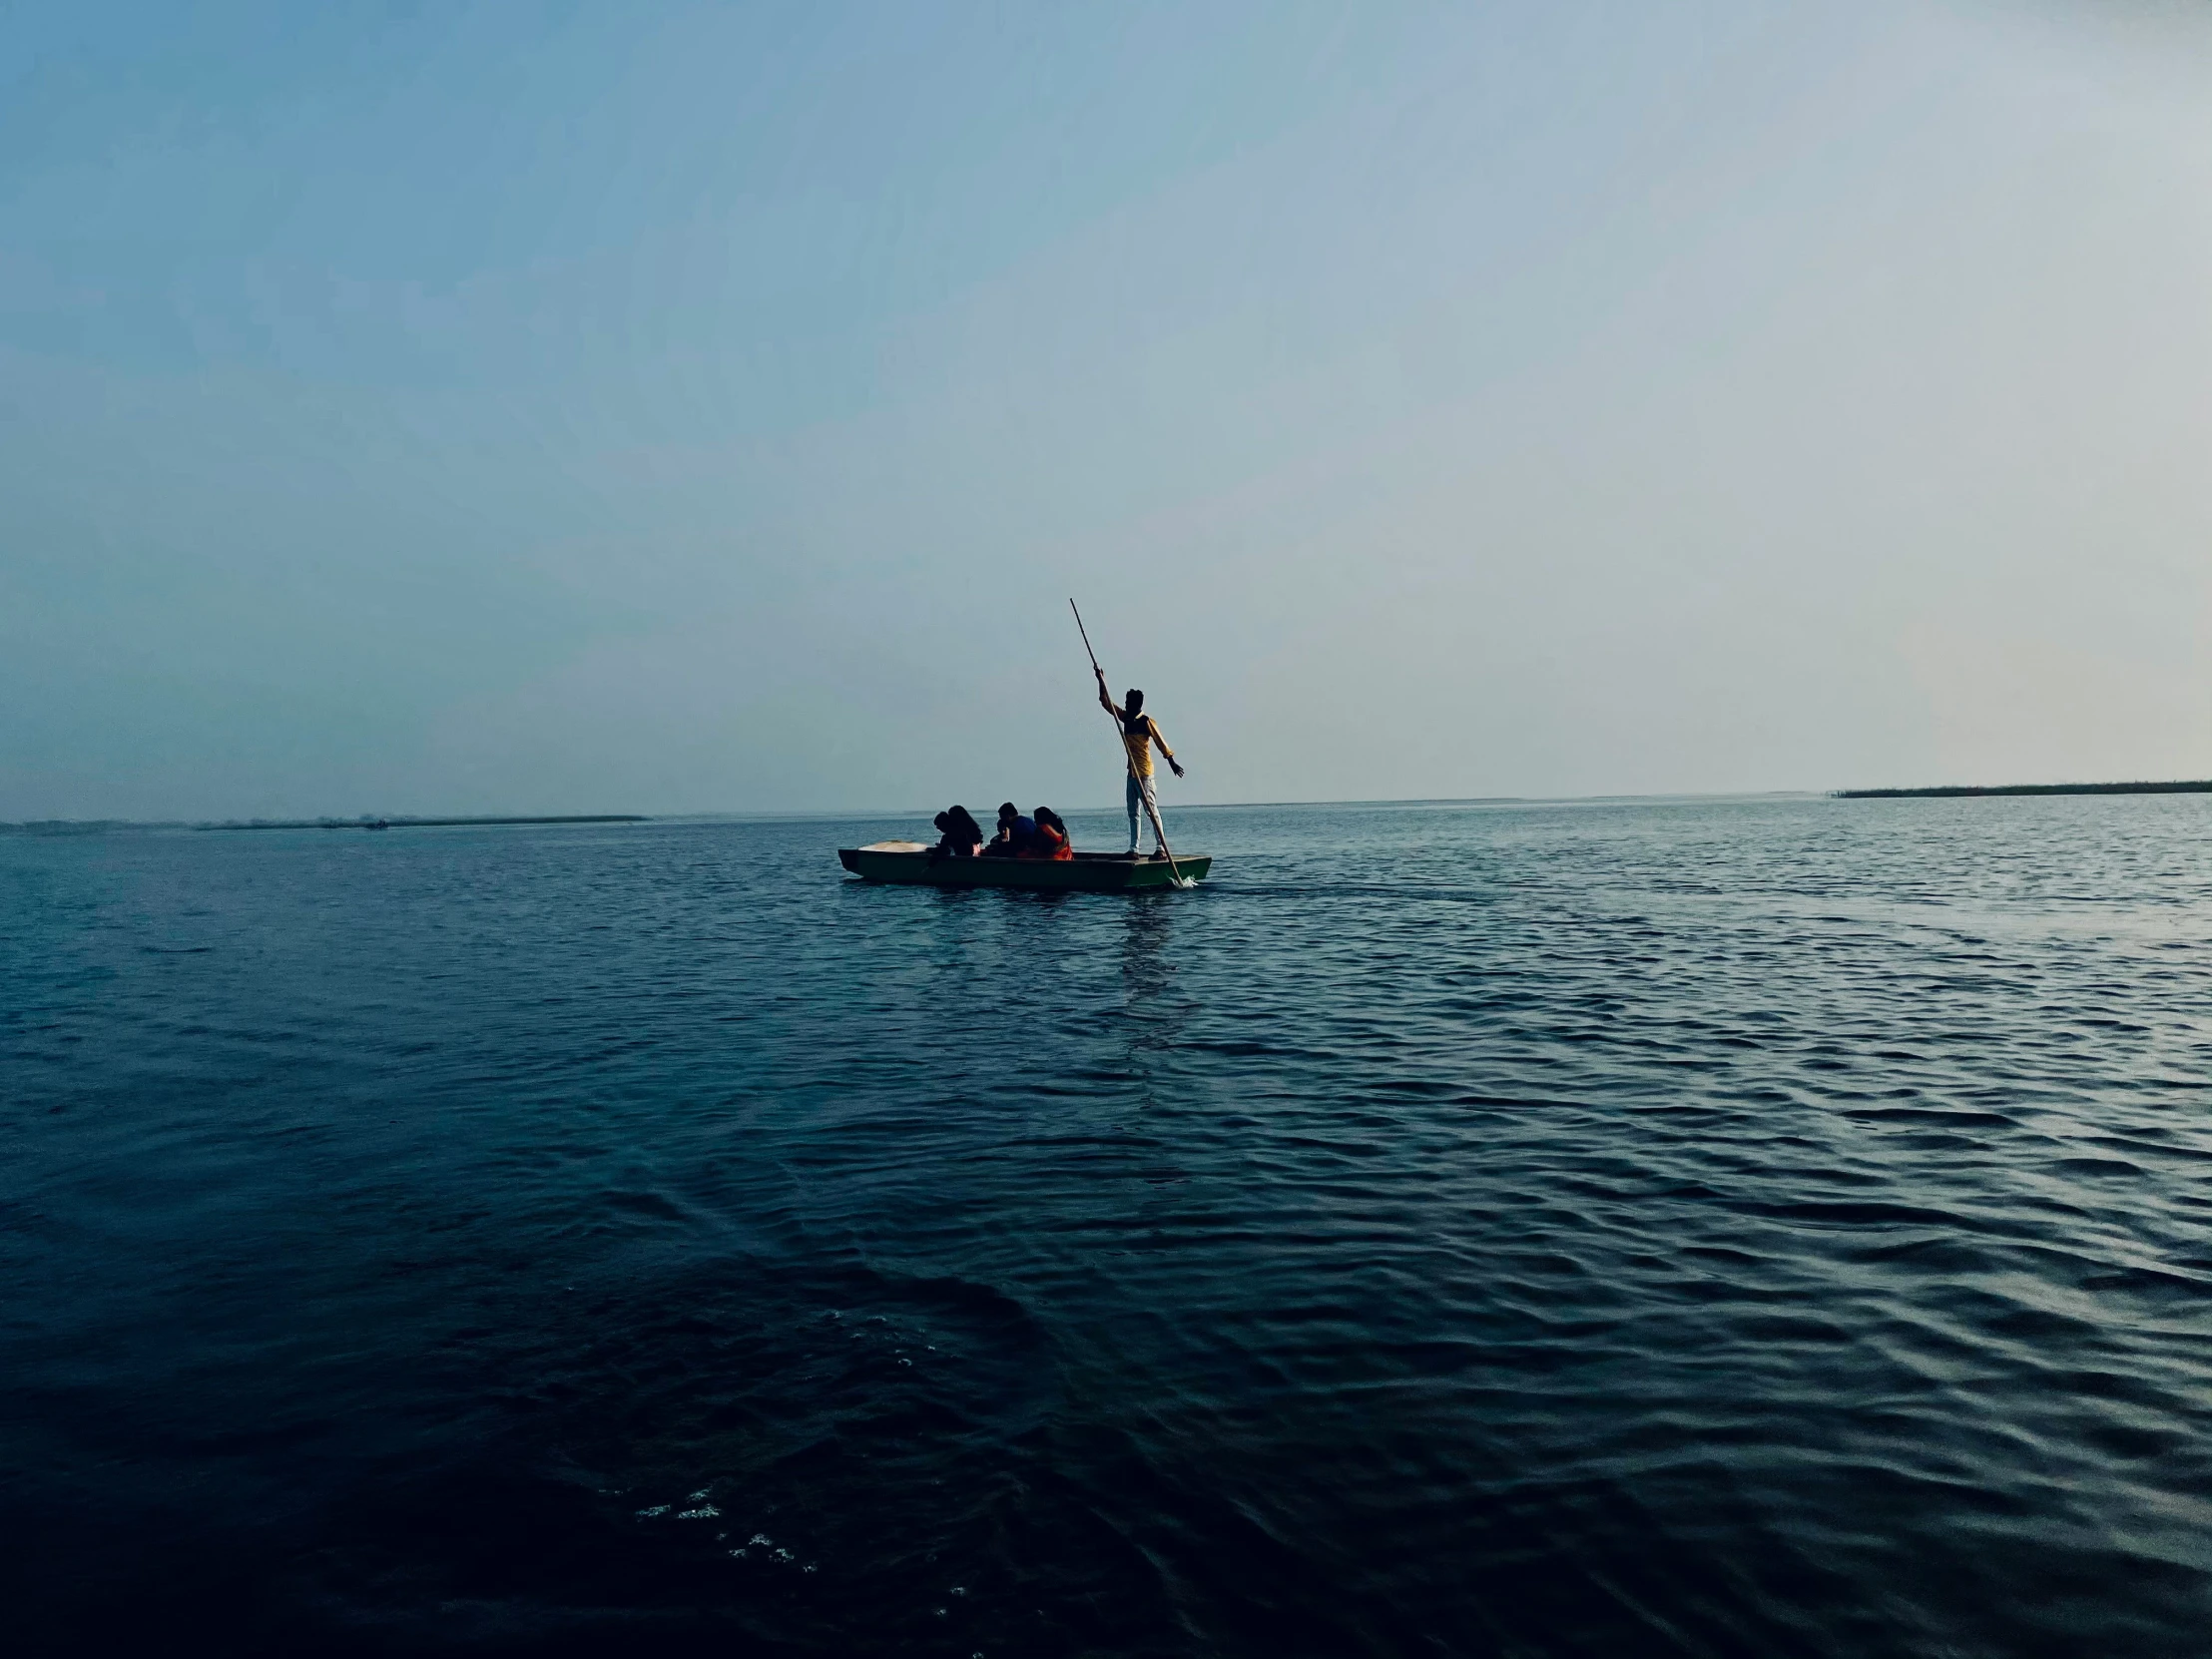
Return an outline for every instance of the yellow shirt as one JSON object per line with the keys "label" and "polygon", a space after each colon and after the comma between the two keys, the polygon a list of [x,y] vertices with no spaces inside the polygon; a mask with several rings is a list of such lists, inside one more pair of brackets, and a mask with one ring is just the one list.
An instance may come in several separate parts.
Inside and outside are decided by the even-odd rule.
{"label": "yellow shirt", "polygon": [[1141,731],[1131,732],[1125,722],[1123,729],[1123,738],[1131,775],[1139,779],[1149,779],[1155,776],[1150,746],[1157,740],[1161,752],[1172,758],[1172,754],[1158,728],[1149,715],[1140,716]]}

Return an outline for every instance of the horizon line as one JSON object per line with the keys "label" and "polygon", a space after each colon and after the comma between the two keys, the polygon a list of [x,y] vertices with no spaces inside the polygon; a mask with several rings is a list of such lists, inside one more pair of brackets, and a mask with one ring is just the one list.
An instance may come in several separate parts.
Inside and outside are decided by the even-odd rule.
{"label": "horizon line", "polygon": [[[18,830],[48,828],[88,830],[106,828],[139,830],[297,829],[354,828],[379,819],[394,828],[449,828],[491,824],[556,826],[590,823],[765,822],[821,822],[928,816],[943,809],[925,806],[895,808],[703,810],[645,813],[545,814],[357,814],[249,819],[192,819],[54,818],[0,821],[0,830]],[[1189,812],[1307,808],[1505,806],[1556,806],[1645,801],[1820,799],[1835,796],[1835,791],[1792,789],[1759,791],[1622,793],[1579,796],[1414,797],[1197,802],[1178,804],[1173,811]],[[1117,804],[1063,808],[1074,813],[1120,814],[1123,809]]]}
{"label": "horizon line", "polygon": [[[439,828],[700,822],[836,822],[932,816],[934,807],[833,809],[705,810],[652,813],[542,814],[367,814],[270,819],[190,819],[54,818],[0,821],[0,831],[132,830],[307,829],[354,828],[379,820],[394,828]],[[1176,805],[1176,812],[1325,808],[1570,806],[1646,802],[1737,801],[1998,796],[2079,793],[2165,793],[2209,788],[2200,780],[2096,784],[1978,785],[1615,793],[1569,796],[1418,797],[1195,802]],[[1077,814],[1119,814],[1118,804],[1066,808]]]}

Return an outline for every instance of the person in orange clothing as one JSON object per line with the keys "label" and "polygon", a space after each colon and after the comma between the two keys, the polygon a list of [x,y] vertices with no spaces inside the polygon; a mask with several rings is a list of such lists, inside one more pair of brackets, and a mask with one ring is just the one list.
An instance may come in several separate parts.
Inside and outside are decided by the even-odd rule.
{"label": "person in orange clothing", "polygon": [[1039,859],[1072,860],[1074,856],[1070,837],[1063,820],[1049,808],[1037,807],[1032,815],[1036,828],[1036,834],[1029,848],[1020,855]]}

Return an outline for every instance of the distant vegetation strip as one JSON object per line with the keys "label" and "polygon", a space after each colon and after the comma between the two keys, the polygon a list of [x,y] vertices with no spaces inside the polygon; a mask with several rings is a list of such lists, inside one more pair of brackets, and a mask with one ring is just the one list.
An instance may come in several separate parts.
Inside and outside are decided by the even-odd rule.
{"label": "distant vegetation strip", "polygon": [[1997,786],[1959,786],[1843,790],[1835,792],[1836,797],[1850,799],[1942,798],[1996,796],[2050,796],[2212,793],[2212,780],[2187,781]]}
{"label": "distant vegetation strip", "polygon": [[384,819],[269,821],[261,820],[197,826],[201,830],[388,829],[410,828],[624,824],[649,822],[645,815],[571,815],[567,816],[431,818],[405,817]]}

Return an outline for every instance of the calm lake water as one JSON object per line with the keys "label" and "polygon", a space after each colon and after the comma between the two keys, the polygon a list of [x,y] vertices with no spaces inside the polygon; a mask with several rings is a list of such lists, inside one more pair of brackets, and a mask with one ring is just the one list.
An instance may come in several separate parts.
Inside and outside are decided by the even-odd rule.
{"label": "calm lake water", "polygon": [[[916,821],[0,838],[0,1578],[15,1647],[220,1638],[237,1651],[340,1653],[1188,1654],[2169,1655],[2212,1651],[2212,798],[1229,809],[1173,816],[1178,845],[1219,858],[1203,890],[1141,897],[874,889],[843,878],[833,847],[919,828]],[[1073,817],[1079,845],[1114,844],[1119,819]]]}

